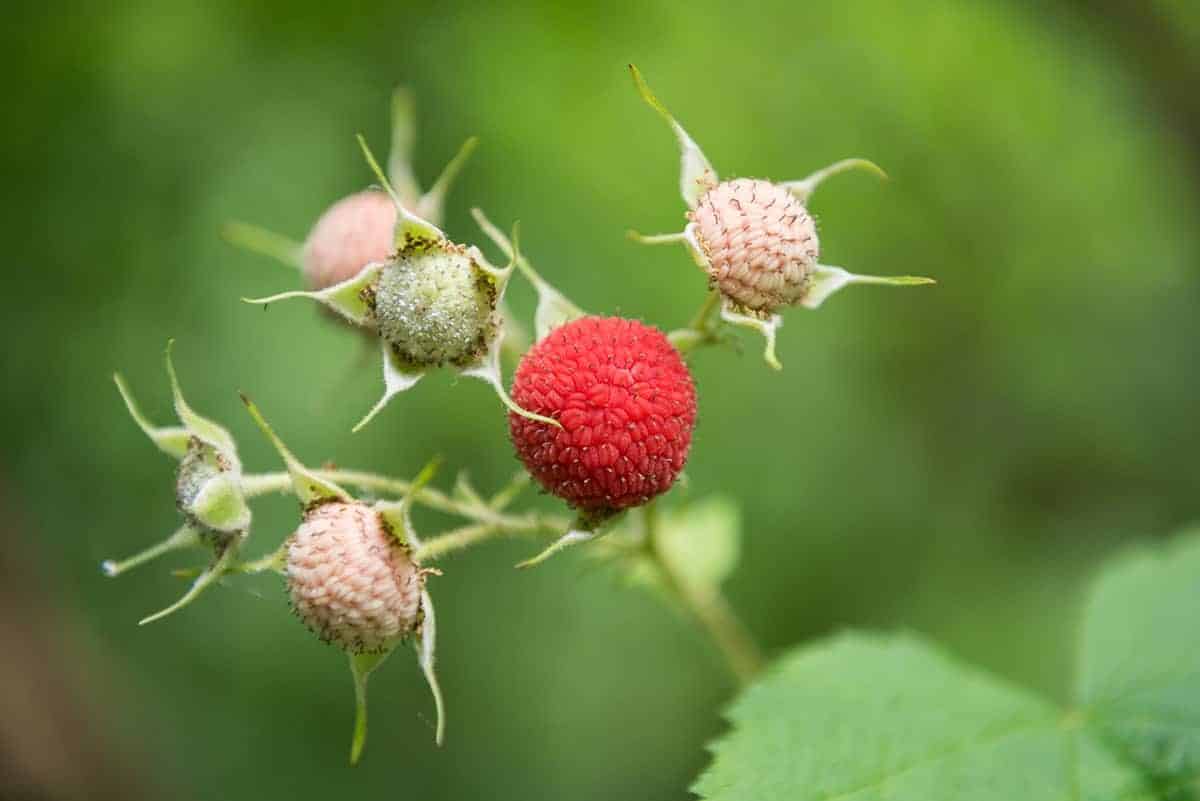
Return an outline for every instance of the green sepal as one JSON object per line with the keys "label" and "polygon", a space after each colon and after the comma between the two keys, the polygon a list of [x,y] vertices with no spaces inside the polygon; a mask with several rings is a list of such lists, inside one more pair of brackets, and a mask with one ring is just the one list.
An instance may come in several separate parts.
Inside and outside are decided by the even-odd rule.
{"label": "green sepal", "polygon": [[415,644],[419,663],[434,699],[437,719],[435,734],[435,741],[438,746],[443,745],[445,730],[445,711],[443,698],[435,669],[436,633],[436,619],[432,600],[427,590],[422,590],[422,610],[423,614],[419,638]]}
{"label": "green sepal", "polygon": [[765,342],[763,356],[768,365],[776,370],[782,370],[782,365],[776,354],[776,337],[778,329],[783,325],[782,317],[776,313],[764,318],[745,313],[727,298],[723,298],[720,315],[722,320],[733,325],[754,330],[764,337]]}
{"label": "green sepal", "polygon": [[857,275],[836,266],[814,265],[809,289],[801,302],[806,308],[816,309],[830,296],[846,286],[853,284],[869,284],[899,286],[911,286],[936,284],[936,279],[918,276],[879,276]]}
{"label": "green sepal", "polygon": [[314,503],[331,500],[349,502],[353,499],[346,491],[333,482],[321,477],[306,467],[294,456],[267,422],[257,407],[244,393],[240,396],[249,413],[280,455],[291,478],[294,492],[301,504],[306,507]]}
{"label": "green sepal", "polygon": [[533,557],[518,563],[515,568],[526,569],[539,565],[566,548],[594,540],[603,535],[609,530],[610,525],[614,523],[622,516],[622,512],[597,514],[586,512],[580,512],[568,531]]}
{"label": "green sepal", "polygon": [[182,392],[173,363],[172,354],[174,340],[169,340],[166,348],[165,361],[172,388],[175,410],[184,428],[193,436],[214,448],[229,461],[234,472],[240,472],[240,464],[234,439],[228,431],[218,424],[196,413],[187,402]]}
{"label": "green sepal", "polygon": [[256,225],[239,221],[231,221],[222,226],[222,237],[229,243],[243,250],[270,258],[285,266],[298,270],[303,269],[303,257],[304,245],[285,236]]}
{"label": "green sepal", "polygon": [[480,208],[473,208],[471,212],[477,223],[484,232],[534,286],[538,299],[535,315],[535,335],[539,341],[555,328],[569,321],[586,316],[586,312],[579,308],[538,274],[512,241],[491,222]]}
{"label": "green sepal", "polygon": [[401,358],[387,340],[380,338],[383,367],[384,389],[382,397],[360,421],[352,428],[352,433],[356,433],[370,423],[378,413],[382,411],[394,396],[415,386],[425,374],[426,370],[410,363]]}
{"label": "green sepal", "polygon": [[242,492],[240,478],[237,474],[230,472],[222,472],[208,479],[204,484],[186,511],[206,527],[221,532],[246,531],[251,521],[251,511]]}
{"label": "green sepal", "polygon": [[382,517],[391,532],[402,545],[414,550],[420,547],[420,539],[411,518],[411,512],[415,496],[433,480],[443,461],[440,457],[435,457],[428,462],[410,484],[408,490],[400,501],[377,502],[373,507]]}
{"label": "green sepal", "polygon": [[134,555],[119,561],[115,560],[104,560],[101,564],[101,569],[107,577],[115,577],[125,572],[155,559],[167,553],[186,548],[199,546],[204,543],[198,531],[191,523],[185,523],[170,536],[156,544]]}
{"label": "green sepal", "polygon": [[145,625],[163,618],[179,610],[193,602],[201,593],[225,574],[233,565],[240,546],[241,538],[235,537],[224,544],[217,554],[214,562],[196,578],[188,590],[179,600],[162,610],[146,617],[139,621],[139,625]]}
{"label": "green sepal", "polygon": [[444,214],[444,205],[446,194],[478,145],[479,139],[473,136],[467,139],[453,158],[447,164],[432,186],[416,202],[414,210],[416,215],[431,222],[435,225],[440,225]]}
{"label": "green sepal", "polygon": [[356,710],[350,755],[350,765],[356,765],[360,759],[366,742],[367,732],[367,684],[370,674],[386,660],[392,649],[386,651],[357,654],[349,653],[349,663],[355,690]]}
{"label": "green sepal", "polygon": [[260,298],[242,298],[243,302],[253,305],[267,305],[282,300],[296,298],[306,298],[315,300],[333,311],[352,324],[372,331],[375,326],[374,310],[369,299],[371,288],[386,265],[384,262],[373,262],[366,265],[354,276],[344,281],[321,290],[291,290]]}
{"label": "green sepal", "polygon": [[160,450],[177,459],[181,459],[186,454],[191,436],[187,429],[180,427],[160,427],[152,425],[145,417],[136,403],[121,374],[114,374],[113,378],[128,410],[135,422]]}
{"label": "green sepal", "polygon": [[806,205],[809,199],[818,186],[829,178],[842,173],[856,169],[860,169],[870,172],[885,181],[888,177],[887,173],[876,164],[868,160],[860,158],[849,158],[834,163],[813,173],[805,178],[800,180],[784,182],[779,185],[788,190],[800,203]]}
{"label": "green sepal", "polygon": [[480,361],[473,366],[464,368],[460,371],[462,375],[478,379],[491,386],[503,405],[511,412],[526,418],[562,429],[561,424],[555,419],[526,410],[514,401],[505,389],[502,376],[500,355],[502,347],[502,337],[495,337]]}
{"label": "green sepal", "polygon": [[408,87],[398,86],[393,92],[391,98],[391,137],[387,169],[388,179],[402,201],[406,204],[415,204],[421,193],[412,164],[412,159],[417,136],[415,101],[414,93]]}
{"label": "green sepal", "polygon": [[416,248],[425,248],[447,240],[445,234],[434,224],[410,211],[392,186],[363,137],[360,133],[357,138],[365,159],[384,189],[392,199],[396,209],[397,217],[394,240],[397,250],[404,251]]}
{"label": "green sepal", "polygon": [[666,120],[677,138],[681,153],[681,167],[680,184],[681,196],[690,209],[695,209],[700,198],[718,183],[719,179],[716,172],[697,144],[660,101],[656,97],[635,65],[628,64],[636,88],[644,101],[648,104]]}

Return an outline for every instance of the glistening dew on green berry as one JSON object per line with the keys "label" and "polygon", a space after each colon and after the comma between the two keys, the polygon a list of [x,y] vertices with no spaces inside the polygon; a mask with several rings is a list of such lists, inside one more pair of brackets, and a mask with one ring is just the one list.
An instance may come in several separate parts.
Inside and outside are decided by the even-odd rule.
{"label": "glistening dew on green berry", "polygon": [[514,269],[515,260],[502,270],[489,264],[477,247],[453,243],[436,225],[406,210],[401,200],[360,135],[359,141],[366,159],[395,205],[397,219],[393,237],[395,250],[386,261],[369,263],[352,278],[319,291],[292,291],[245,302],[265,305],[285,298],[304,297],[317,300],[349,322],[379,335],[382,351],[385,390],[383,396],[354,430],[362,429],[397,394],[414,386],[428,370],[447,366],[488,383],[510,411],[557,425],[552,419],[530,414],[512,401],[503,387],[500,371],[502,320],[498,307]]}

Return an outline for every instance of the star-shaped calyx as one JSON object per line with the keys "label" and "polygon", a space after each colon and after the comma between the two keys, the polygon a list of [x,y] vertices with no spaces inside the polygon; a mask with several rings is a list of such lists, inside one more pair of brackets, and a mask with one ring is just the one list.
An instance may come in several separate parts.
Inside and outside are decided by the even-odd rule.
{"label": "star-shaped calyx", "polygon": [[397,211],[392,250],[385,260],[368,263],[355,276],[319,291],[293,291],[246,301],[261,305],[299,296],[316,300],[349,322],[379,337],[384,367],[384,395],[353,430],[360,430],[397,394],[414,386],[428,371],[445,366],[488,383],[510,411],[557,426],[556,421],[527,412],[511,400],[503,385],[500,368],[503,316],[497,311],[516,264],[515,249],[512,262],[502,269],[491,265],[477,247],[455,243],[431,222],[407,210],[362,138],[358,138],[364,154]]}
{"label": "star-shaped calyx", "polygon": [[815,309],[834,292],[850,284],[918,285],[934,283],[932,279],[912,276],[862,276],[819,262],[819,242],[815,224],[806,207],[810,196],[825,179],[851,169],[864,169],[886,178],[882,170],[870,161],[856,158],[839,161],[801,180],[779,182],[742,178],[721,180],[700,148],[652,92],[636,67],[629,65],[638,93],[670,124],[681,149],[681,194],[689,210],[683,232],[648,236],[631,232],[632,238],[647,244],[683,243],[708,276],[711,288],[721,296],[721,317],[728,323],[757,330],[766,340],[764,358],[774,369],[782,367],[775,354],[776,331],[783,321],[777,311],[793,304]]}
{"label": "star-shaped calyx", "polygon": [[106,560],[102,566],[107,575],[115,576],[171,551],[194,546],[208,546],[214,551],[214,561],[198,575],[187,592],[176,603],[140,621],[145,624],[166,616],[188,604],[232,567],[239,549],[248,535],[252,515],[246,501],[243,472],[234,439],[225,428],[195,412],[184,398],[174,367],[169,343],[166,355],[166,365],[172,388],[175,409],[181,425],[164,427],[153,426],[141,412],[123,378],[115,373],[114,380],[134,421],[161,450],[179,461],[176,483],[176,503],[185,521],[178,530],[165,540],[125,560]]}
{"label": "star-shaped calyx", "polygon": [[438,464],[431,462],[414,481],[402,501],[369,503],[355,499],[346,490],[304,466],[284,444],[252,402],[243,396],[247,409],[282,458],[301,508],[301,523],[279,551],[278,562],[285,579],[294,613],[314,634],[347,654],[355,687],[356,717],[350,760],[357,763],[365,743],[367,729],[366,688],[369,676],[401,642],[412,641],[418,661],[433,694],[437,713],[436,742],[441,745],[444,734],[444,704],[434,668],[436,632],[436,619],[432,600],[425,586],[428,575],[441,575],[436,569],[422,567],[412,555],[421,544],[411,519],[412,498],[431,480]]}

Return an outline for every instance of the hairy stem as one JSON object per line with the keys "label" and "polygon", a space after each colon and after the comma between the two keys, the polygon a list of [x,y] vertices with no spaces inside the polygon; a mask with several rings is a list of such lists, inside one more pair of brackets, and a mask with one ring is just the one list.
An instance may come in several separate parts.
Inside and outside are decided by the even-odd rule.
{"label": "hairy stem", "polygon": [[[532,513],[508,516],[500,511],[526,482],[515,480],[488,503],[482,500],[464,501],[453,498],[438,490],[427,487],[419,487],[413,497],[415,503],[461,517],[474,523],[427,540],[417,551],[417,560],[433,559],[495,536],[510,534],[528,534],[542,532],[560,535],[570,527],[571,521],[565,517]],[[320,477],[336,483],[346,484],[388,495],[403,496],[412,490],[412,482],[367,472],[336,469],[314,471]],[[290,476],[286,472],[245,475],[242,482],[243,492],[249,497],[275,492],[289,492],[292,485]],[[262,569],[269,567],[264,560]]]}
{"label": "hairy stem", "polygon": [[454,551],[461,550],[496,536],[545,532],[560,536],[570,527],[570,521],[564,518],[528,514],[520,517],[498,516],[486,518],[482,521],[461,527],[424,541],[414,552],[414,559],[419,562],[435,560]]}
{"label": "hairy stem", "polygon": [[706,631],[741,684],[748,684],[763,667],[764,661],[759,647],[748,630],[730,606],[718,588],[699,586],[678,572],[668,557],[663,553],[658,535],[658,514],[653,501],[645,507],[646,542],[648,550],[659,568],[668,588]]}
{"label": "hairy stem", "polygon": [[[318,477],[337,483],[348,484],[359,488],[394,496],[404,496],[411,490],[412,482],[362,471],[335,469],[313,471]],[[243,491],[248,498],[273,492],[288,492],[291,488],[291,477],[285,472],[244,475],[242,481]],[[415,494],[414,501],[428,507],[460,515],[469,506],[455,501],[443,493],[433,488],[423,487]]]}

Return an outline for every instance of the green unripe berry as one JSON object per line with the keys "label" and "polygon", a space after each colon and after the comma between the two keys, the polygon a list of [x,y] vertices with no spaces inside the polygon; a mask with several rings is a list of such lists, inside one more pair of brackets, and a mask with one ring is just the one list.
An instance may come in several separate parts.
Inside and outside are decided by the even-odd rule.
{"label": "green unripe berry", "polygon": [[498,327],[496,312],[497,292],[494,280],[475,263],[468,249],[448,243],[439,243],[437,247],[415,248],[401,252],[383,268],[373,289],[373,309],[379,333],[405,361],[420,367],[452,365],[462,367],[477,361],[485,352]]}
{"label": "green unripe berry", "polygon": [[179,465],[176,484],[176,502],[180,511],[201,536],[215,544],[227,542],[235,533],[245,531],[249,524],[250,515],[240,485],[239,473],[227,457],[215,448],[193,436]]}

